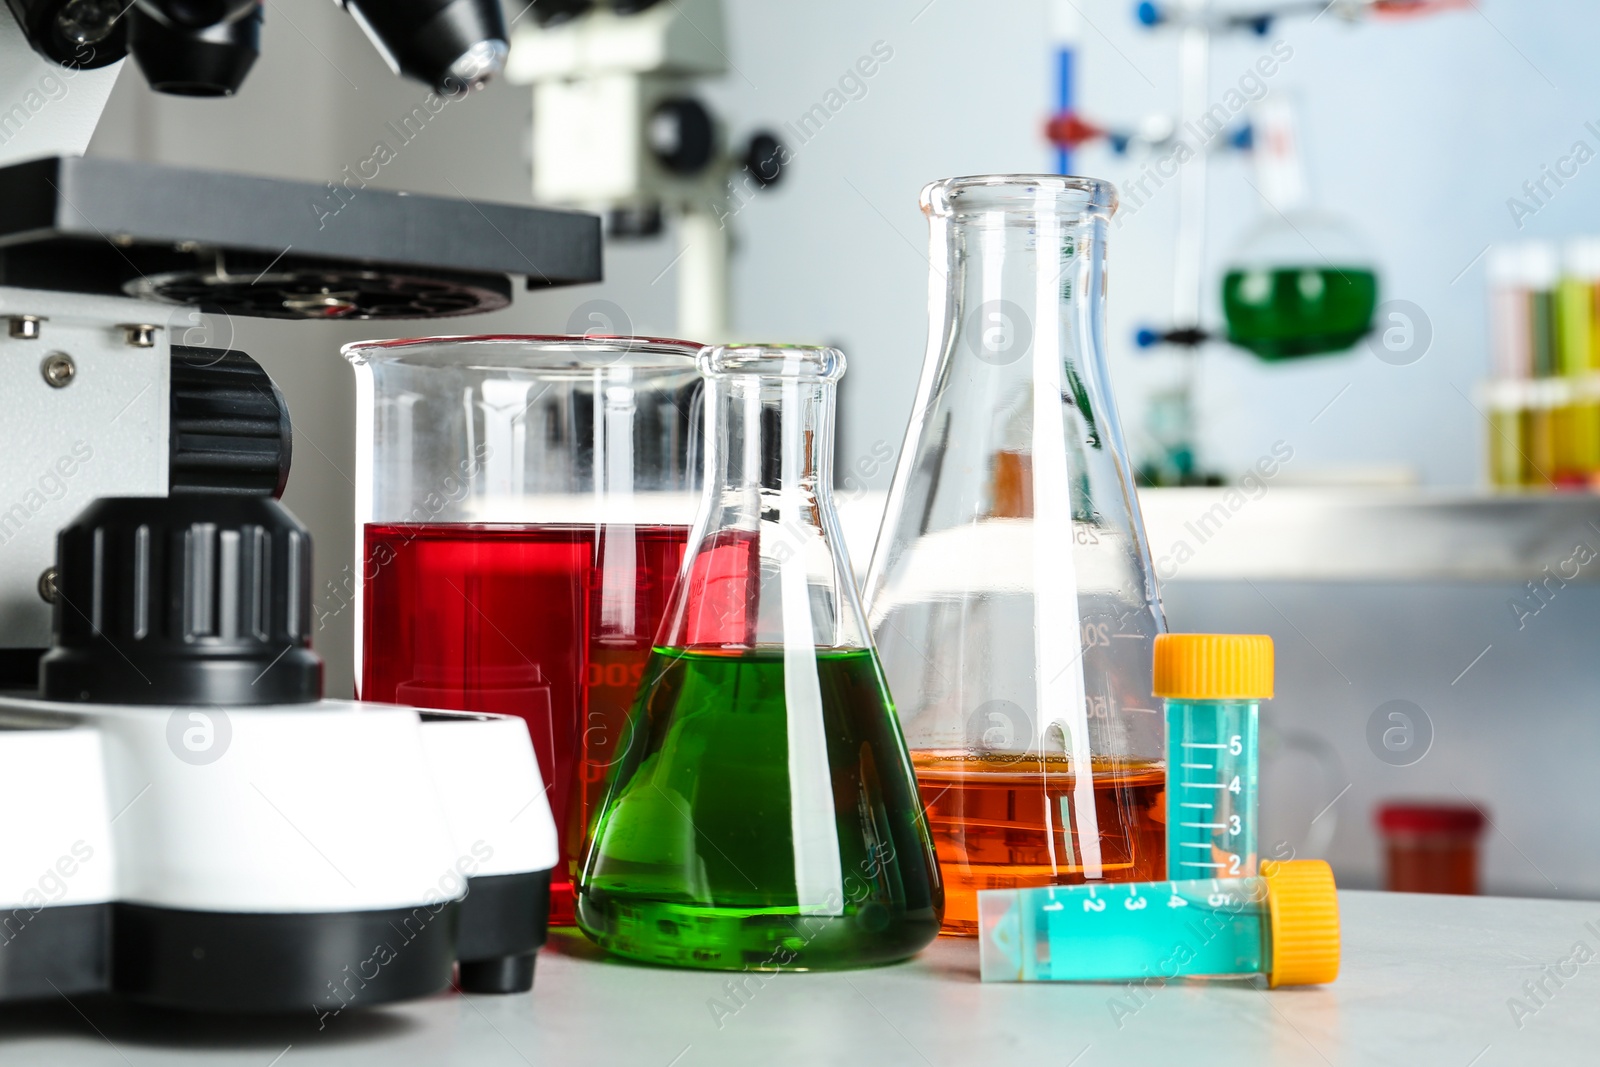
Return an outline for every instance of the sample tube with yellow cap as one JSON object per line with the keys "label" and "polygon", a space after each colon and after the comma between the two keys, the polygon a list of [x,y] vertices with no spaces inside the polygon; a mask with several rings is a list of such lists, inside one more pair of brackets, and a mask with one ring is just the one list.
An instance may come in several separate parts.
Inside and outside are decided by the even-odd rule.
{"label": "sample tube with yellow cap", "polygon": [[1138,883],[1107,883],[981,891],[978,895],[981,973],[983,981],[1113,981],[1266,976],[1270,986],[1324,984],[1337,978],[1340,958],[1340,933],[1336,890],[1331,868],[1321,860],[1268,861],[1257,877]]}
{"label": "sample tube with yellow cap", "polygon": [[1167,634],[1157,636],[1154,645],[1154,694],[1165,699],[1168,763],[1166,798],[1168,876],[1175,880],[1251,877],[1258,872],[1258,702],[1273,696],[1274,662],[1272,638],[1260,635]]}

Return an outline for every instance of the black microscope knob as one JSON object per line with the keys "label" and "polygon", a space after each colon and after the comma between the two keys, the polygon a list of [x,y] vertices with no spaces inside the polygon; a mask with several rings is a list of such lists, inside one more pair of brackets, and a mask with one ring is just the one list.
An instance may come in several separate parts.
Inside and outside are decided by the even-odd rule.
{"label": "black microscope knob", "polygon": [[172,346],[171,375],[169,490],[173,494],[199,492],[254,494],[281,497],[289,473],[292,455],[292,428],[286,401],[266,371],[247,354],[236,351],[176,345]]}
{"label": "black microscope knob", "polygon": [[787,151],[779,140],[770,133],[763,131],[752,135],[743,159],[744,167],[759,187],[766,188],[776,185],[780,180],[787,161]]}
{"label": "black microscope knob", "polygon": [[704,169],[712,160],[715,150],[715,126],[709,111],[695,99],[686,97],[664,100],[652,113],[646,125],[646,139],[651,150],[667,170],[679,175],[692,175]]}
{"label": "black microscope knob", "polygon": [[58,534],[54,602],[53,646],[40,663],[40,688],[45,700],[92,703],[239,706],[314,702],[322,696],[322,663],[310,648],[312,555],[310,533],[271,496],[194,493],[179,496],[103,498],[92,503]]}

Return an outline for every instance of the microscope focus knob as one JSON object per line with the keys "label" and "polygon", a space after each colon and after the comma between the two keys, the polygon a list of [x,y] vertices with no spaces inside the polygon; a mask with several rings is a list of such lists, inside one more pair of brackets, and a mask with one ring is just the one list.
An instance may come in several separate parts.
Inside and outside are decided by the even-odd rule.
{"label": "microscope focus knob", "polygon": [[788,151],[774,135],[765,131],[754,133],[751,138],[743,158],[743,166],[760,188],[767,188],[778,184],[788,160]]}
{"label": "microscope focus knob", "polygon": [[315,702],[322,696],[322,663],[310,647],[312,574],[310,533],[278,502],[266,496],[196,493],[178,496],[101,498],[84,509],[58,534],[52,647],[40,663],[40,687],[45,700],[104,704],[248,706]]}
{"label": "microscope focus knob", "polygon": [[258,494],[281,498],[289,472],[292,455],[292,429],[285,399],[266,371],[244,352],[173,345],[171,365],[169,492]]}
{"label": "microscope focus knob", "polygon": [[651,114],[645,126],[646,141],[651,151],[668,171],[681,175],[695,175],[710,164],[714,156],[716,143],[715,124],[709,111],[698,101],[688,96],[664,100]]}

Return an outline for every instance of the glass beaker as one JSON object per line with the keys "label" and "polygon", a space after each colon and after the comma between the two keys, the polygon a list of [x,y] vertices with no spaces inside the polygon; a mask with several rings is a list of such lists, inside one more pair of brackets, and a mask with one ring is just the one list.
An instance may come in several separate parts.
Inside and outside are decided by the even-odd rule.
{"label": "glass beaker", "polygon": [[948,892],[944,932],[976,935],[978,890],[1103,880],[1144,881],[1165,877],[1163,723],[1151,697],[1152,641],[1164,623],[1120,429],[1109,392],[1103,352],[1104,240],[1116,196],[1110,184],[1084,178],[1032,175],[955,178],[931,184],[921,196],[931,227],[930,336],[923,374],[866,585],[871,626],[916,766]]}
{"label": "glass beaker", "polygon": [[908,756],[864,619],[831,498],[834,383],[844,371],[844,357],[833,349],[739,346],[706,350],[700,361],[707,380],[705,493],[686,558],[629,724],[638,735],[615,768],[602,814],[594,827],[578,887],[577,918],[582,929],[605,949],[634,959],[693,967],[765,970],[816,969],[887,962],[912,955],[938,934],[943,899],[938,867]]}
{"label": "glass beaker", "polygon": [[701,382],[694,343],[610,337],[488,336],[366,342],[343,348],[357,373],[358,698],[432,708],[514,714],[527,720],[559,833],[564,861],[553,875],[551,923],[572,923],[571,888],[591,814],[597,804],[679,565],[697,500]]}

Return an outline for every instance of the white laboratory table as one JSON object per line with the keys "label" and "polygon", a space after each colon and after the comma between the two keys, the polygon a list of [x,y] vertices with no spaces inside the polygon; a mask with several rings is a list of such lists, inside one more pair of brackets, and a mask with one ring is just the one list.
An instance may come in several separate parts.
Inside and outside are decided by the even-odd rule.
{"label": "white laboratory table", "polygon": [[[696,1067],[703,1065],[919,1065],[1085,1067],[1104,1065],[1392,1064],[1488,1067],[1505,1064],[1600,1064],[1600,903],[1346,893],[1340,894],[1345,946],[1343,975],[1327,988],[1272,991],[1242,982],[1176,985],[1156,990],[1135,1012],[1116,1019],[1110,1002],[1127,995],[1116,986],[980,984],[974,942],[942,940],[910,963],[867,971],[778,975],[734,998],[730,974],[656,969],[600,960],[577,935],[559,935],[541,957],[534,993],[505,998],[444,995],[411,1005],[332,1017],[320,1031],[309,1007],[303,1017],[263,1020],[215,1019],[136,1010],[87,999],[0,1009],[0,1066],[236,1064],[247,1067],[469,1065]],[[1543,980],[1547,992],[1534,1001],[1523,984]],[[1530,1009],[1517,1020],[1507,1003],[1517,997]],[[1593,962],[1581,965],[1572,954],[1584,943]]]}

